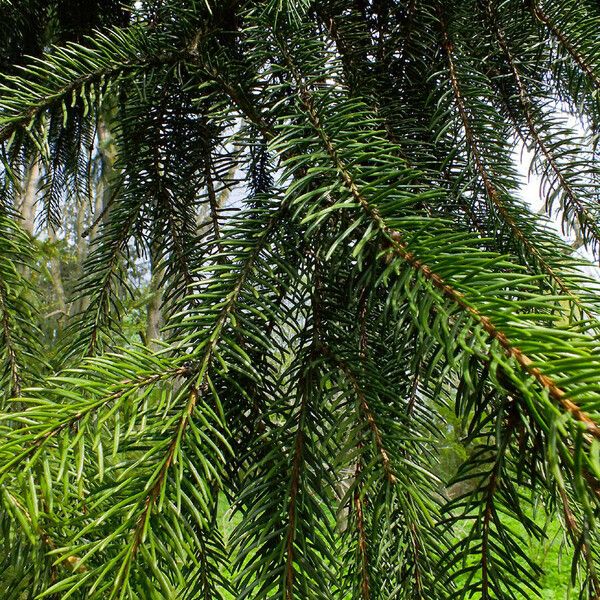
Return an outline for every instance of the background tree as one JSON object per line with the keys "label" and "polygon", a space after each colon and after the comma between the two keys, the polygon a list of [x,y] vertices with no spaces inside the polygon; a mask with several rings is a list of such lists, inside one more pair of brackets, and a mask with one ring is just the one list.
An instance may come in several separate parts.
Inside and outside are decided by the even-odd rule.
{"label": "background tree", "polygon": [[[572,582],[582,598],[600,598],[598,527],[600,487],[600,291],[550,220],[599,259],[600,8],[592,1],[503,0],[433,1],[360,0],[182,1],[138,2],[127,12],[114,2],[1,2],[2,28],[0,274],[0,348],[3,411],[0,417],[1,587],[5,597],[108,598],[532,598],[538,593],[541,569],[525,538],[544,537],[543,515],[560,521],[572,553]],[[533,152],[532,170],[542,178],[543,215],[534,214],[519,198],[522,182],[513,157],[519,143]],[[439,464],[456,434],[466,449],[452,482]],[[236,528],[224,536],[220,514],[227,505]],[[47,299],[52,298],[61,321],[48,323]]]}

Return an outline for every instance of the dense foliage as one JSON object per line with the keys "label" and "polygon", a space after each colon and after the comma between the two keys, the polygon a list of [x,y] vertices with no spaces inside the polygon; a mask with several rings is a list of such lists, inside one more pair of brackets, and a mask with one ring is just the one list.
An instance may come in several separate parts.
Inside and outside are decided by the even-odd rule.
{"label": "dense foliage", "polygon": [[[544,521],[560,521],[572,560],[571,583],[582,599],[600,598],[600,291],[574,246],[600,256],[600,6],[593,0],[142,0],[126,11],[117,1],[0,0],[0,585],[1,598],[246,599],[534,598],[542,571],[526,540],[545,537]],[[540,177],[543,208],[538,214],[520,199],[523,182],[514,158],[519,147],[532,153],[531,171]],[[448,481],[448,439],[459,439],[461,463]],[[132,312],[148,302],[148,330],[137,340]],[[57,260],[57,247],[68,248],[70,259]],[[233,529],[221,527],[227,509]]]}

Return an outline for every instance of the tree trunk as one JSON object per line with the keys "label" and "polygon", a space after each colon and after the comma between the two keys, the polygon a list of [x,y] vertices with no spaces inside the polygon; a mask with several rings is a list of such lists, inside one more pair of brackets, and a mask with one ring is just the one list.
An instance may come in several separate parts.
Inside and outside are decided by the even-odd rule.
{"label": "tree trunk", "polygon": [[51,244],[51,254],[49,262],[49,270],[52,286],[54,293],[54,304],[56,308],[52,314],[56,316],[56,333],[60,334],[64,321],[68,314],[66,296],[63,281],[61,267],[60,255],[55,246],[57,240],[55,231],[51,225],[48,225],[47,230],[48,239]]}
{"label": "tree trunk", "polygon": [[34,158],[25,175],[25,182],[18,210],[22,218],[22,226],[29,234],[33,235],[35,228],[35,206],[39,180],[40,172],[39,162]]}
{"label": "tree trunk", "polygon": [[147,315],[146,332],[145,337],[147,346],[153,349],[157,348],[156,341],[160,339],[161,335],[161,329],[163,325],[162,304],[162,293],[161,286],[164,275],[164,270],[160,264],[155,242],[151,245],[150,258],[151,279],[149,288],[150,294],[147,306]]}

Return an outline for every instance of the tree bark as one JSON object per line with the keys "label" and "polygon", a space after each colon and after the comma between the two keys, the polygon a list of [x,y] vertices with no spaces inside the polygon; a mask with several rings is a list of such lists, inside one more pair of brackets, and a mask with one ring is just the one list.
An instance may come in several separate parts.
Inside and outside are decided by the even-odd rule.
{"label": "tree bark", "polygon": [[147,306],[147,317],[145,338],[147,346],[152,349],[157,349],[157,342],[161,337],[161,329],[163,325],[162,302],[162,293],[161,286],[164,275],[164,270],[159,260],[159,256],[157,250],[157,245],[155,242],[151,245],[150,256],[150,262],[151,276],[149,289],[150,295]]}
{"label": "tree bark", "polygon": [[22,226],[29,234],[33,235],[35,228],[35,205],[40,173],[40,169],[38,160],[34,159],[26,171],[24,186],[19,205],[18,210],[22,218]]}

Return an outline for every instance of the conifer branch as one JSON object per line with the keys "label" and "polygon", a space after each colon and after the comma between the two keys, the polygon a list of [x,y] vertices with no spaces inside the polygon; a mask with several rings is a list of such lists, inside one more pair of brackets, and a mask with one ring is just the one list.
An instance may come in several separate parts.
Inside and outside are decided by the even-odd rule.
{"label": "conifer branch", "polygon": [[286,600],[293,600],[294,596],[294,562],[295,556],[294,547],[294,543],[296,531],[297,511],[297,506],[303,458],[304,440],[304,420],[307,400],[304,388],[301,392],[301,400],[298,419],[297,431],[295,437],[294,449],[290,482],[290,495],[289,500],[286,542],[285,593]]}
{"label": "conifer branch", "polygon": [[354,372],[348,363],[336,356],[329,348],[321,345],[319,349],[326,357],[337,365],[347,378],[357,398],[360,412],[372,434],[376,449],[379,455],[384,473],[386,478],[390,484],[394,484],[397,478],[394,474],[389,452],[385,447],[380,429],[368,403],[364,392]]}
{"label": "conifer branch", "polygon": [[[212,231],[214,236],[218,241],[221,237],[221,234],[219,220],[219,212],[221,205],[216,193],[213,177],[213,163],[212,159],[211,148],[208,146],[205,156],[205,182],[207,190],[209,215],[212,223]],[[223,252],[222,246],[218,244],[219,253]]]}
{"label": "conifer branch", "polygon": [[[149,52],[151,46],[147,47],[146,33],[142,27],[121,30],[117,29],[110,35],[99,35],[94,38],[90,38],[91,48],[73,43],[61,49],[55,47],[55,54],[50,56],[48,62],[37,60],[30,65],[27,74],[39,80],[28,85],[16,78],[11,79],[18,89],[17,103],[9,95],[14,93],[14,89],[5,84],[0,88],[7,93],[5,104],[9,109],[0,117],[0,144],[6,142],[20,129],[26,128],[42,113],[56,106],[60,106],[68,98],[90,86],[97,85],[109,79],[113,80],[124,74],[151,67],[174,65],[183,60],[194,57],[187,48],[173,52],[157,53]],[[19,110],[23,104],[28,105],[25,109]],[[12,108],[15,104],[18,108]]]}
{"label": "conifer branch", "polygon": [[358,548],[360,564],[360,591],[362,600],[370,600],[371,596],[370,587],[368,551],[367,552],[368,544],[364,520],[364,500],[361,496],[361,490],[358,484],[361,480],[361,476],[362,466],[359,458],[357,461],[354,477],[356,482],[353,497],[357,531],[358,535]]}
{"label": "conifer branch", "polygon": [[0,320],[5,349],[8,360],[8,366],[10,374],[10,384],[9,395],[12,397],[20,397],[22,380],[17,352],[13,343],[12,334],[12,328],[10,322],[11,316],[8,308],[7,295],[7,290],[4,282],[0,275]]}
{"label": "conifer branch", "polygon": [[[38,1],[9,2],[0,26],[0,159],[0,384],[15,400],[0,417],[0,482],[5,484],[0,520],[0,588],[17,597],[230,599],[282,598],[292,600],[441,598],[474,595],[500,600],[536,595],[541,568],[524,548],[525,538],[544,536],[535,508],[542,501],[562,520],[580,595],[598,594],[598,451],[598,287],[547,219],[537,220],[513,193],[520,186],[511,131],[534,151],[533,171],[540,174],[547,213],[562,215],[563,233],[573,226],[595,252],[600,243],[595,201],[600,183],[595,136],[590,151],[550,110],[565,103],[591,137],[598,129],[598,11],[591,2],[527,0],[525,8],[484,0],[475,3],[276,0],[260,3],[165,0],[67,17],[55,0],[36,13]],[[34,157],[45,165],[37,212],[57,228],[51,255],[19,233],[18,212],[33,226],[34,194],[24,200],[21,179]],[[55,314],[48,260],[81,299],[65,330],[41,315]],[[165,339],[154,348],[133,344],[143,325],[143,302],[160,288]],[[98,118],[113,135],[109,155],[97,136]],[[234,527],[230,537],[221,515],[225,496]],[[94,250],[80,238],[89,218]],[[448,461],[450,438],[462,446]],[[439,489],[449,480],[456,482],[447,496]],[[118,336],[125,347],[105,352]],[[28,20],[52,14],[48,23]]]}
{"label": "conifer branch", "polygon": [[[127,553],[113,585],[112,597],[120,591],[127,580],[132,565],[144,540],[149,521],[158,499],[160,498],[167,483],[168,472],[174,462],[188,424],[198,401],[199,395],[198,389],[192,385],[185,408],[180,417],[162,463],[160,469],[145,498],[143,510],[138,517]],[[207,390],[208,386],[204,384],[203,391]]]}
{"label": "conifer branch", "polygon": [[494,8],[489,0],[485,0],[484,10],[488,16],[492,28],[509,66],[515,83],[517,87],[519,102],[525,116],[525,120],[531,137],[542,153],[547,163],[555,174],[560,185],[569,201],[575,208],[581,223],[593,234],[596,239],[600,241],[600,227],[585,205],[580,200],[558,165],[557,160],[552,151],[540,136],[536,126],[536,121],[533,111],[533,106],[521,74],[510,49],[503,31],[498,21]]}
{"label": "conifer branch", "polygon": [[577,298],[562,279],[548,263],[537,248],[519,226],[510,213],[499,191],[493,183],[488,173],[475,136],[460,87],[456,68],[453,57],[453,46],[448,34],[444,18],[440,15],[440,22],[442,30],[442,45],[448,64],[451,84],[455,100],[467,141],[478,173],[483,183],[488,197],[503,219],[523,245],[545,271],[556,283],[563,292],[577,303],[579,302]]}
{"label": "conifer branch", "polygon": [[[115,391],[91,403],[87,406],[73,412],[41,432],[32,436],[22,451],[18,452],[0,468],[0,483],[9,474],[10,470],[20,465],[22,461],[32,456],[35,458],[39,456],[42,449],[53,439],[63,432],[74,427],[87,416],[96,412],[106,406],[121,399],[126,394],[139,389],[150,386],[162,381],[189,374],[189,366],[185,365],[161,372],[142,376],[135,379],[124,379],[119,381]],[[0,422],[9,419],[19,419],[27,422],[29,414],[25,411],[20,413],[14,413],[0,416]],[[11,445],[16,445],[20,440],[14,440]]]}
{"label": "conifer branch", "polygon": [[[509,357],[515,360],[524,371],[535,379],[541,387],[547,390],[550,396],[572,415],[574,419],[583,423],[590,434],[600,440],[600,427],[578,406],[568,398],[567,394],[552,379],[544,374],[525,353],[512,343],[504,333],[496,328],[490,318],[480,313],[477,309],[470,305],[462,293],[455,289],[411,252],[404,241],[401,232],[388,227],[376,208],[371,206],[360,190],[346,166],[341,159],[332,141],[323,128],[312,98],[302,81],[286,49],[282,45],[282,50],[296,81],[299,97],[316,132],[321,139],[327,152],[335,165],[343,182],[357,202],[369,216],[381,232],[389,240],[392,251],[422,275],[447,298],[471,316],[481,325],[491,339],[497,341]],[[492,185],[489,193],[493,190],[495,196],[495,189]]]}
{"label": "conifer branch", "polygon": [[561,30],[547,13],[542,8],[537,0],[526,0],[534,17],[545,26],[569,55],[581,70],[589,79],[596,88],[600,88],[600,76],[596,74],[594,70],[583,55],[578,50],[575,45],[570,42],[566,34]]}

